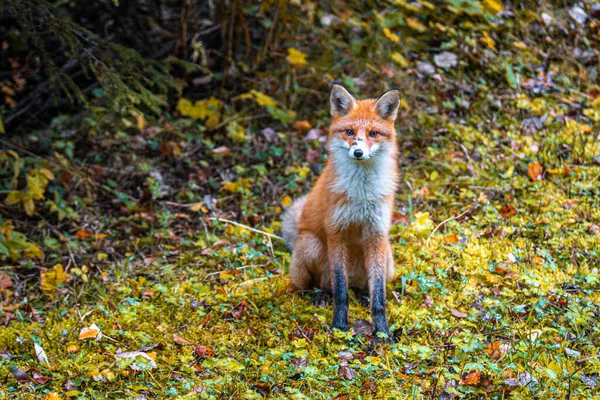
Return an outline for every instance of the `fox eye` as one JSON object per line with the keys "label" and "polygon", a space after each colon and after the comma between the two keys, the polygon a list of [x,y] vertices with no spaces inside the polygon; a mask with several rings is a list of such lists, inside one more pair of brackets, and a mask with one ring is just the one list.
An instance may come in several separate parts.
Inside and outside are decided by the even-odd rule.
{"label": "fox eye", "polygon": [[371,131],[369,134],[370,137],[373,138],[377,137],[379,133],[380,132],[375,131]]}
{"label": "fox eye", "polygon": [[348,129],[347,128],[346,133],[348,136],[352,136],[354,135],[354,131],[352,129]]}

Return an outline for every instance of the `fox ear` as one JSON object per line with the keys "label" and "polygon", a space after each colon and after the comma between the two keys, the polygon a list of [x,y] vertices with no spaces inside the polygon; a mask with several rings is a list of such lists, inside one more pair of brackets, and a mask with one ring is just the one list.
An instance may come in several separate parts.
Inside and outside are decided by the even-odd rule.
{"label": "fox ear", "polygon": [[352,94],[342,86],[337,84],[333,84],[330,91],[330,100],[331,106],[330,111],[332,116],[342,116],[346,115],[354,108],[356,104],[356,100]]}
{"label": "fox ear", "polygon": [[383,119],[389,119],[393,121],[396,119],[399,106],[400,102],[400,94],[398,90],[389,90],[381,95],[376,101],[374,105],[374,109],[379,115]]}

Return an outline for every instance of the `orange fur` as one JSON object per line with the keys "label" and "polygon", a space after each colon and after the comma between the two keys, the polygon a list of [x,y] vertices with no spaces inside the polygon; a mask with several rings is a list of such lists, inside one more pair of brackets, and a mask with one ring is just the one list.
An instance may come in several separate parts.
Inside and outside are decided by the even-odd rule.
{"label": "orange fur", "polygon": [[[398,179],[396,134],[394,122],[397,103],[393,103],[393,117],[383,118],[381,109],[389,111],[373,99],[361,100],[342,98],[350,103],[337,103],[343,112],[336,112],[332,96],[332,112],[333,116],[328,138],[328,160],[321,175],[308,195],[297,218],[297,235],[293,244],[292,261],[289,272],[292,286],[298,290],[309,290],[313,288],[333,289],[334,265],[343,265],[346,286],[362,289],[369,288],[373,297],[372,277],[381,276],[384,282],[393,278],[395,272],[391,249],[387,236],[394,202],[394,194]],[[347,163],[354,163],[348,168],[374,168],[384,162],[385,167],[383,184],[392,188],[379,188],[376,181],[372,189],[358,178],[356,183],[347,177],[344,184],[341,173]],[[375,153],[366,165],[353,159],[343,151],[334,153],[330,146],[335,138],[340,146],[348,146],[348,152],[359,140],[367,151],[386,145],[386,152]],[[357,195],[339,188],[356,185],[364,185],[364,193],[357,189]],[[363,211],[376,210],[364,220],[360,219]],[[372,131],[378,132],[375,138],[368,135]],[[351,128],[353,135],[347,134]],[[379,175],[372,175],[378,180]],[[343,107],[348,107],[347,113]]]}
{"label": "orange fur", "polygon": [[[293,285],[298,289],[309,289],[316,287],[331,289],[331,280],[326,256],[328,244],[340,245],[344,242],[349,249],[347,263],[351,287],[366,288],[368,273],[364,260],[364,247],[361,233],[364,228],[358,224],[339,232],[332,226],[331,219],[334,209],[350,201],[345,194],[332,192],[330,188],[338,176],[332,163],[328,161],[315,185],[308,195],[298,223],[298,237],[303,243],[296,242],[294,253],[295,264],[300,263],[306,265],[306,271],[290,271],[290,277]],[[387,141],[393,145],[393,157],[397,155],[396,133],[393,121],[382,120],[373,109],[374,99],[358,100],[356,108],[344,116],[334,115],[329,131],[328,142],[334,137],[338,137],[350,143],[355,139],[346,135],[346,129],[354,129],[359,134],[375,130],[381,133],[375,140],[366,135],[367,142],[371,145],[376,142]],[[380,201],[393,208],[394,194],[383,197]],[[386,277],[391,280],[394,273],[392,260],[390,260]],[[392,172],[394,182],[398,181],[398,172],[396,168]],[[384,251],[391,257],[391,251],[386,237],[386,247]],[[336,240],[328,240],[329,237]]]}

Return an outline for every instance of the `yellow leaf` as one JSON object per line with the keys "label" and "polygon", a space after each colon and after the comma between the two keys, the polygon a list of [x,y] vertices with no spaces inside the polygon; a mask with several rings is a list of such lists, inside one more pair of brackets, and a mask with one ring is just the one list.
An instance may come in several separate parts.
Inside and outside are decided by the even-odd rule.
{"label": "yellow leaf", "polygon": [[284,207],[288,207],[292,204],[292,200],[290,196],[286,196],[282,199],[281,203]]}
{"label": "yellow leaf", "polygon": [[391,56],[392,60],[402,67],[406,67],[409,65],[408,62],[403,55],[397,52],[395,52],[391,54]]}
{"label": "yellow leaf", "polygon": [[203,209],[203,204],[201,203],[194,203],[190,208],[191,211],[196,212],[197,212]]}
{"label": "yellow leaf", "polygon": [[48,169],[44,168],[39,169],[39,171],[42,175],[43,175],[49,180],[54,180],[55,178],[53,172]]}
{"label": "yellow leaf", "polygon": [[184,98],[180,98],[177,105],[176,110],[181,114],[185,116],[189,116],[190,111],[193,107],[193,106],[190,100]]}
{"label": "yellow leaf", "polygon": [[222,184],[222,190],[234,193],[238,191],[239,183],[237,182],[233,182],[223,181]]}
{"label": "yellow leaf", "polygon": [[387,27],[384,27],[383,30],[385,36],[389,39],[396,43],[398,43],[400,40],[399,36],[390,31]]}
{"label": "yellow leaf", "polygon": [[99,327],[94,323],[92,323],[89,327],[85,327],[81,329],[79,336],[79,340],[91,339],[95,339],[98,340],[102,336]]}
{"label": "yellow leaf", "polygon": [[233,142],[238,143],[243,143],[245,140],[245,132],[243,126],[242,126],[238,123],[234,121],[234,122],[229,123],[227,127],[227,134],[228,136]]}
{"label": "yellow leaf", "polygon": [[483,43],[490,48],[495,50],[495,43],[494,39],[489,36],[487,32],[484,31],[483,33],[483,37],[480,39],[482,43]]}
{"label": "yellow leaf", "polygon": [[5,130],[2,118],[0,115],[0,134],[4,134],[5,132]]}
{"label": "yellow leaf", "polygon": [[34,244],[30,244],[28,248],[24,251],[24,255],[27,256],[31,257],[35,257],[39,259],[43,258],[43,253],[41,249],[36,245]]}
{"label": "yellow leaf", "polygon": [[69,345],[66,349],[67,352],[69,353],[73,353],[77,351],[78,350],[78,346],[76,345]]}
{"label": "yellow leaf", "polygon": [[55,392],[50,392],[52,393],[47,393],[44,398],[44,400],[61,400],[60,395]]}
{"label": "yellow leaf", "polygon": [[249,93],[252,93],[257,103],[261,106],[270,106],[274,107],[278,105],[277,104],[275,100],[269,96],[261,92],[254,90],[253,90]]}
{"label": "yellow leaf", "polygon": [[413,228],[417,230],[418,231],[422,231],[429,230],[433,228],[433,221],[429,218],[430,214],[428,213],[419,212],[415,214],[416,220],[411,224]]}
{"label": "yellow leaf", "polygon": [[306,55],[302,52],[294,48],[288,48],[288,55],[286,58],[289,63],[293,65],[304,65],[307,63],[306,60]]}
{"label": "yellow leaf", "polygon": [[407,25],[412,29],[417,31],[420,32],[425,32],[428,28],[415,18],[406,18]]}
{"label": "yellow leaf", "polygon": [[526,49],[527,47],[527,45],[521,41],[515,41],[514,43],[513,41],[513,46],[520,49]]}
{"label": "yellow leaf", "polygon": [[502,11],[503,9],[501,2],[500,2],[496,0],[484,0],[483,2],[485,6],[489,9],[493,11],[498,12]]}
{"label": "yellow leaf", "polygon": [[140,131],[141,131],[145,128],[146,124],[145,117],[141,114],[135,111],[130,111],[131,115],[135,118],[136,122],[137,129]]}
{"label": "yellow leaf", "polygon": [[59,285],[67,281],[70,277],[70,275],[64,272],[63,266],[61,264],[57,264],[51,269],[41,272],[41,287],[44,292],[52,296],[53,296],[57,288],[58,290]]}
{"label": "yellow leaf", "polygon": [[35,212],[35,207],[34,202],[30,195],[28,195],[23,198],[23,204],[24,210],[28,216],[33,216]]}
{"label": "yellow leaf", "polygon": [[18,191],[10,191],[8,195],[5,200],[6,205],[14,205],[20,203],[22,199],[22,192]]}

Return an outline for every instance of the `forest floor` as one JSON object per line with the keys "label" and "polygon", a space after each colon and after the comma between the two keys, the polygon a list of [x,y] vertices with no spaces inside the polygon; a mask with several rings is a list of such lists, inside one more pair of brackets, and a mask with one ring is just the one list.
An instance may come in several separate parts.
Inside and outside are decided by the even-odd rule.
{"label": "forest floor", "polygon": [[[452,56],[434,59],[439,49],[421,53],[419,61],[400,59],[385,75],[402,90],[403,102],[398,122],[401,177],[391,233],[397,275],[387,286],[387,313],[395,344],[377,344],[368,333],[369,310],[351,295],[349,333],[329,330],[333,308],[316,308],[307,297],[287,291],[290,256],[277,234],[282,211],[314,183],[326,158],[323,139],[327,131],[327,89],[301,107],[289,125],[248,124],[262,109],[241,119],[226,119],[207,131],[205,119],[220,108],[181,100],[169,117],[154,118],[133,113],[109,120],[100,106],[78,115],[57,118],[49,128],[11,141],[22,162],[27,179],[28,189],[8,200],[2,211],[7,260],[0,270],[0,378],[0,397],[25,399],[176,398],[305,398],[309,399],[406,398],[594,398],[599,395],[600,359],[600,146],[597,139],[600,116],[596,49],[586,62],[576,58],[595,45],[567,36],[551,45],[574,56],[544,61],[543,35],[524,29],[509,41],[476,33],[480,68],[474,68],[470,47],[451,48]],[[581,29],[564,11],[563,20],[537,21],[537,29],[555,32]],[[385,85],[346,77],[344,81],[363,96],[379,96]],[[256,90],[240,100],[253,99],[271,115],[277,102]],[[588,40],[598,40],[598,27],[588,15]],[[29,203],[25,195],[41,185],[42,195]],[[503,82],[495,83],[483,71],[487,68]],[[5,152],[3,163],[15,156]]]}

